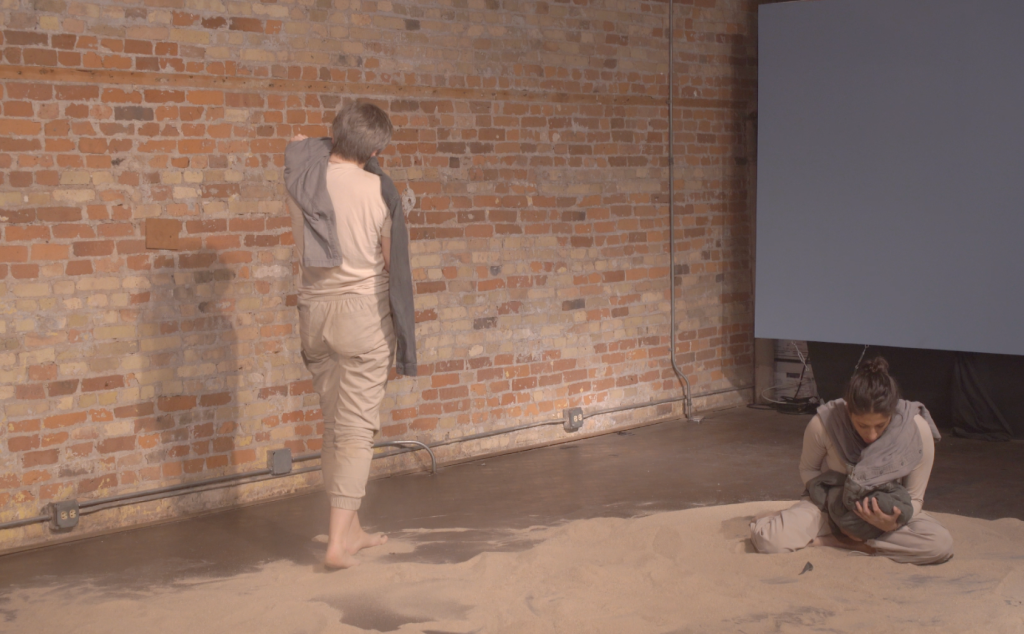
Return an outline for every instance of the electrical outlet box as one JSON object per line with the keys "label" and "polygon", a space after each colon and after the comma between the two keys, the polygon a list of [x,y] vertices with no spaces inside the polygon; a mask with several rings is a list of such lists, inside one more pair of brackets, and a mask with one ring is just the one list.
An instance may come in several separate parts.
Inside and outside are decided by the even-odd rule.
{"label": "electrical outlet box", "polygon": [[568,408],[563,411],[564,419],[563,426],[566,432],[573,432],[577,431],[582,427],[584,420],[582,408]]}
{"label": "electrical outlet box", "polygon": [[51,520],[50,524],[51,530],[68,530],[74,528],[79,523],[80,509],[77,500],[67,500],[50,504],[51,515]]}
{"label": "electrical outlet box", "polygon": [[292,457],[290,449],[285,448],[277,450],[270,451],[268,455],[268,466],[271,470],[272,475],[276,476],[289,474],[292,470]]}

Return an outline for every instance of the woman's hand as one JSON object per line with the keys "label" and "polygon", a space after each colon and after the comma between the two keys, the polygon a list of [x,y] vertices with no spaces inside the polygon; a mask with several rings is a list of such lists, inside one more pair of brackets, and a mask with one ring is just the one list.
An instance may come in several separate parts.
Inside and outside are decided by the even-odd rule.
{"label": "woman's hand", "polygon": [[295,142],[304,140],[308,138],[306,135],[301,134],[297,134],[288,142]]}
{"label": "woman's hand", "polygon": [[881,511],[876,498],[866,498],[863,500],[856,502],[854,512],[862,519],[873,526],[885,532],[891,532],[897,530],[899,526],[897,521],[901,514],[901,510],[895,506],[893,515],[888,515]]}

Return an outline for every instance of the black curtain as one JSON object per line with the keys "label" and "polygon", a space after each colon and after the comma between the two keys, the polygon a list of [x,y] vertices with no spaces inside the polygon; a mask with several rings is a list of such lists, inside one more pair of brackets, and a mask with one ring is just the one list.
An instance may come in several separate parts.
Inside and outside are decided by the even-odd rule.
{"label": "black curtain", "polygon": [[[882,346],[869,346],[864,354],[865,360],[881,355],[889,362],[891,375],[899,382],[904,398],[922,402],[927,406],[938,426],[964,437],[992,440],[1024,439],[1024,356],[954,352]],[[825,401],[842,397],[848,380],[864,350],[863,345],[808,342],[808,349],[819,395]]]}

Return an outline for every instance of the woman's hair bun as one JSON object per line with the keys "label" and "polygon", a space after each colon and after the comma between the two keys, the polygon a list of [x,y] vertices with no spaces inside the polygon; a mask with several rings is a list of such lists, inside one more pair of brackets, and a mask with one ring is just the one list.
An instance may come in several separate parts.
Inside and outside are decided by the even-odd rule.
{"label": "woman's hair bun", "polygon": [[864,362],[861,367],[861,371],[866,374],[874,374],[888,376],[889,363],[884,358],[879,356]]}
{"label": "woman's hair bun", "polygon": [[895,411],[899,397],[899,388],[895,380],[888,374],[889,364],[885,359],[879,356],[861,362],[848,385],[845,398],[850,414],[863,414],[878,413],[890,415]]}

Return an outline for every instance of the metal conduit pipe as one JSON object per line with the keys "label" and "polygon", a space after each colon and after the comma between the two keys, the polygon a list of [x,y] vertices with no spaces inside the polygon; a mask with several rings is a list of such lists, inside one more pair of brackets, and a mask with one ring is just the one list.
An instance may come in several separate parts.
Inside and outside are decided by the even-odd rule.
{"label": "metal conduit pipe", "polygon": [[[84,515],[122,506],[182,495],[207,491],[234,485],[260,482],[280,477],[272,475],[270,468],[235,474],[194,482],[85,501],[80,504],[80,513]],[[427,451],[431,459],[431,472],[437,474],[437,461],[432,449],[452,444],[492,437],[543,426],[564,424],[562,419],[537,422],[478,433],[428,444],[411,440],[377,442],[374,447],[396,447],[411,446],[412,448],[374,456],[374,459],[384,458],[422,449]],[[691,397],[688,393],[684,396],[602,409],[584,414],[584,418],[682,401]],[[49,514],[1,523],[0,530],[16,528],[49,521]],[[741,386],[702,393],[692,396],[697,398],[751,389],[753,386]],[[315,460],[321,457],[320,451],[293,457],[292,463]],[[286,475],[297,475],[320,470],[320,465],[293,470]]]}
{"label": "metal conduit pipe", "polygon": [[[269,474],[250,476],[243,482],[233,480],[242,480],[242,477],[227,481],[213,482],[208,481],[193,483],[192,488],[175,490],[170,492],[152,493],[137,498],[120,500],[84,508],[80,512],[81,516],[101,511],[128,505],[158,500],[187,494],[198,493],[244,484],[249,484],[261,482],[282,477]],[[295,475],[317,471],[321,467],[315,466],[292,471],[286,475]]]}
{"label": "metal conduit pipe", "polygon": [[44,522],[49,521],[50,517],[49,515],[42,515],[34,517],[0,523],[0,530],[16,528]]}
{"label": "metal conduit pipe", "polygon": [[435,455],[429,446],[419,441],[409,440],[401,440],[397,441],[388,441],[374,444],[374,447],[382,447],[397,446],[399,447],[412,445],[427,451],[431,460],[431,473],[436,475],[437,469],[437,464]]}
{"label": "metal conduit pipe", "polygon": [[[584,419],[590,418],[599,415],[641,408],[682,401],[691,398],[690,394],[680,397],[676,397],[670,398],[638,404],[627,405],[599,410],[590,413],[584,414]],[[739,387],[727,388],[692,395],[692,398],[699,398],[715,395],[740,391],[750,389],[754,389],[753,386],[743,386]]]}
{"label": "metal conduit pipe", "polygon": [[687,420],[692,420],[692,408],[691,387],[687,378],[677,363],[676,356],[676,308],[675,275],[674,186],[674,52],[673,48],[674,30],[673,0],[668,1],[668,83],[669,87],[668,104],[668,145],[669,247],[670,262],[669,273],[670,299],[670,359],[671,365],[684,390],[683,405],[684,415]]}
{"label": "metal conduit pipe", "polygon": [[257,476],[271,474],[270,468],[255,471],[233,474],[191,483],[185,483],[136,492],[84,501],[79,505],[81,509],[107,504],[114,502],[133,500],[139,498],[192,489],[202,486],[238,480]]}

